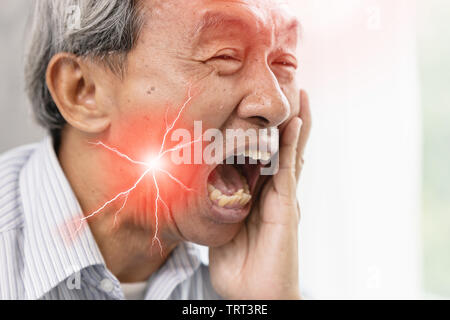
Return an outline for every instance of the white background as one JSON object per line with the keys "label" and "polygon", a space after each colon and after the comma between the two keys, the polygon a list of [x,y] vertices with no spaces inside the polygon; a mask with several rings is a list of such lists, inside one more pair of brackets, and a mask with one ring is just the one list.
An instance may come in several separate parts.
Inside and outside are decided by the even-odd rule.
{"label": "white background", "polygon": [[415,49],[414,1],[311,0],[293,2],[304,26],[302,57],[302,71],[303,87],[310,92],[314,118],[313,134],[309,147],[300,195],[303,211],[301,230],[301,264],[302,283],[312,298],[414,298],[419,296],[421,279],[419,212],[420,204],[421,129]]}

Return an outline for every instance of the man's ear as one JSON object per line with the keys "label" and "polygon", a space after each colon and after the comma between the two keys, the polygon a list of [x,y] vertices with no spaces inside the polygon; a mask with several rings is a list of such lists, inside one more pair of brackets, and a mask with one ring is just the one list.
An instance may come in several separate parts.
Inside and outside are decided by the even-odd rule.
{"label": "man's ear", "polygon": [[88,133],[99,133],[107,129],[110,124],[110,116],[104,106],[98,101],[96,93],[96,85],[94,74],[97,68],[91,63],[72,54],[66,53],[57,53],[51,60],[47,68],[46,77],[47,86],[58,109],[68,124],[81,131]]}

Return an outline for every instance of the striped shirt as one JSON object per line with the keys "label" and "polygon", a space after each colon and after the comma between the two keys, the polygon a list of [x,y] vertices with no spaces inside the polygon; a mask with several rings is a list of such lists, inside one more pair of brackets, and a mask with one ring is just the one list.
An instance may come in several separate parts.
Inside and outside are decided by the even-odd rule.
{"label": "striped shirt", "polygon": [[[73,220],[81,210],[78,202],[61,168],[53,148],[52,140],[49,136],[41,143],[18,148],[0,156],[0,299],[124,299],[124,295],[118,280],[108,269],[92,234],[88,228],[68,244],[67,231],[60,227],[66,222]],[[172,253],[163,265],[147,281],[145,299],[220,299],[211,286],[208,265],[202,264],[197,247],[190,243],[182,243]]]}

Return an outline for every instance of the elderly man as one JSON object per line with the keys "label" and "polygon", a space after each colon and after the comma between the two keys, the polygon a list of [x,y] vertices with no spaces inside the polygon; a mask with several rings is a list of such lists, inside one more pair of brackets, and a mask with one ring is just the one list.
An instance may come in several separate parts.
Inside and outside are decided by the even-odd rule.
{"label": "elderly man", "polygon": [[[296,198],[296,187],[303,161],[302,156],[310,128],[310,114],[306,94],[299,89],[296,76],[298,65],[296,52],[299,22],[276,0],[94,0],[40,0],[35,3],[33,28],[26,67],[27,89],[37,121],[48,130],[49,136],[41,143],[12,150],[0,157],[0,299],[297,299],[301,297],[298,273],[298,225],[300,214]],[[203,129],[216,129],[223,133],[233,130],[279,129],[279,148],[266,151],[271,158],[279,154],[279,169],[270,176],[260,175],[264,153],[251,151],[251,145],[244,145],[243,155],[257,162],[236,164],[195,162],[175,165],[167,154],[180,151],[169,137],[177,128],[195,132],[194,122],[201,122]],[[193,243],[209,247],[209,266],[202,263]],[[239,156],[226,150],[222,160]],[[189,150],[197,141],[183,145]]]}

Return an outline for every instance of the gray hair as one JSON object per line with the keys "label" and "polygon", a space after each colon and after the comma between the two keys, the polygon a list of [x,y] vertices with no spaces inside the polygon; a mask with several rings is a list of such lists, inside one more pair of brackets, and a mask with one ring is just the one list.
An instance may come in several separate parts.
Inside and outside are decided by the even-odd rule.
{"label": "gray hair", "polygon": [[62,129],[66,122],[60,113],[51,96],[46,83],[46,71],[51,58],[59,52],[68,52],[80,57],[97,58],[104,63],[116,74],[122,73],[124,66],[126,55],[133,47],[136,42],[143,24],[143,15],[136,0],[35,0],[33,14],[31,37],[25,63],[25,79],[27,93],[31,103],[34,115],[38,123],[49,130],[57,132]]}

